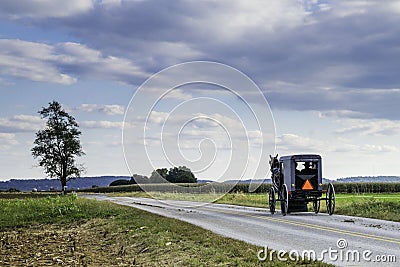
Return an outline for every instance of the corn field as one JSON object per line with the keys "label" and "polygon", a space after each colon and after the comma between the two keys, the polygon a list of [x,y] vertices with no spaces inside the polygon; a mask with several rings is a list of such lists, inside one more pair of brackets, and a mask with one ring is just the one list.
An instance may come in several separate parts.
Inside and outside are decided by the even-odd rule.
{"label": "corn field", "polygon": [[[268,183],[262,183],[254,192],[249,192],[249,184],[243,183],[239,183],[234,185],[225,183],[213,184],[161,184],[129,185],[124,186],[102,187],[80,190],[80,192],[108,193],[117,192],[136,192],[140,191],[155,192],[191,193],[221,193],[225,192],[236,193],[267,193],[272,185]],[[338,182],[334,184],[336,194],[337,193],[350,193],[354,194],[371,193],[393,193],[400,192],[400,183],[342,183]],[[323,189],[327,189],[327,184],[323,184]]]}

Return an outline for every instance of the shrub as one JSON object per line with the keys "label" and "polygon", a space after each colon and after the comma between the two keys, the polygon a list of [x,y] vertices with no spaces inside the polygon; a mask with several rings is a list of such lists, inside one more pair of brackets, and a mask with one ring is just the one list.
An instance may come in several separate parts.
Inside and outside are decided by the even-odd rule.
{"label": "shrub", "polygon": [[118,180],[114,180],[116,181],[111,182],[109,186],[117,186],[126,185],[130,185],[131,183],[131,181],[130,180],[120,179]]}
{"label": "shrub", "polygon": [[10,188],[6,191],[11,192],[19,192],[21,191],[15,188]]}

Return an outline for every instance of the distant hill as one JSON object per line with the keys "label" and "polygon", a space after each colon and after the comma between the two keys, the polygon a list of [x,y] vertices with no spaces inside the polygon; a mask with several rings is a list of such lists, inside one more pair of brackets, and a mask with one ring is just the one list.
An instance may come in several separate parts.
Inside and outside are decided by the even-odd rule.
{"label": "distant hill", "polygon": [[[0,191],[4,191],[11,188],[15,188],[21,191],[30,191],[35,187],[38,191],[45,190],[49,190],[53,189],[57,190],[61,190],[61,184],[59,180],[55,179],[12,179],[8,181],[0,181]],[[86,188],[90,188],[94,186],[102,187],[107,186],[112,182],[119,179],[125,179],[130,180],[131,176],[101,176],[99,177],[83,177],[72,180],[67,183],[68,187],[68,190],[81,189]]]}
{"label": "distant hill", "polygon": [[[12,179],[8,181],[0,181],[0,191],[5,191],[11,188],[15,188],[21,191],[31,191],[34,187],[39,191],[43,190],[47,191],[52,189],[57,190],[61,190],[61,186],[59,180],[55,179]],[[68,182],[68,190],[74,190],[87,188],[91,188],[94,186],[102,187],[107,186],[112,182],[116,180],[123,179],[130,180],[131,176],[101,176],[97,177],[83,177],[72,180]],[[349,182],[396,182],[400,183],[400,176],[378,176],[374,177],[368,176],[360,176],[358,177],[351,177],[341,178],[334,180],[323,178],[323,183],[334,182],[344,183]],[[266,183],[271,183],[271,179],[269,179],[228,180],[223,183],[249,183],[252,181],[257,183],[261,182]],[[198,180],[198,183],[208,183],[214,181],[208,180]]]}

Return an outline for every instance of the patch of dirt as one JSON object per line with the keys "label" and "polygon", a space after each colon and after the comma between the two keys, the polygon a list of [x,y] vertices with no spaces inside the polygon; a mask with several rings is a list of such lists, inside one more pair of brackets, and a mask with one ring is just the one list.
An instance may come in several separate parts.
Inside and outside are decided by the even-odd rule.
{"label": "patch of dirt", "polygon": [[42,225],[13,229],[4,229],[0,230],[0,266],[131,266],[135,264],[135,259],[133,256],[136,249],[129,246],[130,242],[129,230],[115,230],[102,219],[94,219],[84,223],[79,224],[51,225]]}

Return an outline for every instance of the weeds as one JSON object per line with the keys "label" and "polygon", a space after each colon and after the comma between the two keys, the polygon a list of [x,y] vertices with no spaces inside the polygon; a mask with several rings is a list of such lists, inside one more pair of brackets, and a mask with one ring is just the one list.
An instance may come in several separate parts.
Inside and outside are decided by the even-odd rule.
{"label": "weeds", "polygon": [[79,199],[75,194],[71,194],[63,197],[58,196],[32,199],[34,198],[5,200],[0,198],[0,227],[10,227],[44,223],[65,223],[79,220],[83,220],[98,217],[106,217],[111,215],[109,209],[103,209],[110,203],[100,203],[94,202],[84,199]]}
{"label": "weeds", "polygon": [[377,199],[373,197],[369,197],[361,200],[352,200],[346,203],[339,205],[336,210],[336,213],[340,214],[356,216],[387,220],[400,222],[400,203],[398,200],[396,201]]}

